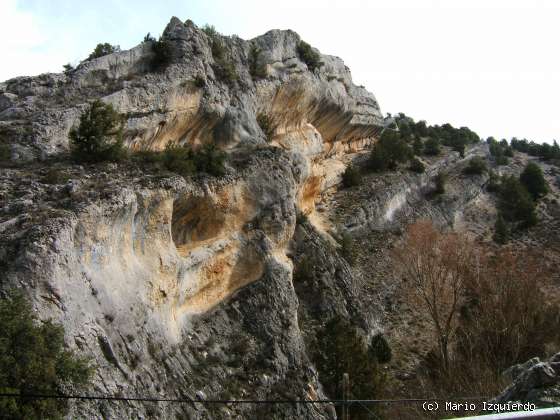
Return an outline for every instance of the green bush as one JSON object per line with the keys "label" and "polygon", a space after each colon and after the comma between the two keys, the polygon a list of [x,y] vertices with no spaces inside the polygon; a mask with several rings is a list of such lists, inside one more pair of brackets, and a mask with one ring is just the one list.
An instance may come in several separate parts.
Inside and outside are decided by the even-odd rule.
{"label": "green bush", "polygon": [[435,187],[434,192],[436,195],[440,195],[445,193],[445,188],[447,180],[447,175],[443,172],[439,172],[434,179]]}
{"label": "green bush", "polygon": [[[23,396],[27,394],[60,394],[68,387],[81,387],[89,384],[92,373],[88,360],[77,356],[73,351],[64,348],[64,328],[49,321],[38,322],[29,303],[21,293],[10,292],[7,298],[0,299],[0,367],[0,392],[17,394]],[[8,397],[0,399],[0,419],[56,419],[64,417],[68,411],[68,399],[33,399]]]}
{"label": "green bush", "polygon": [[179,174],[184,177],[188,176],[196,172],[196,166],[193,159],[193,153],[191,149],[187,147],[172,144],[168,143],[161,157],[161,161],[166,169]]}
{"label": "green bush", "polygon": [[488,171],[486,161],[482,158],[478,156],[469,160],[468,165],[464,168],[463,173],[470,175],[480,175]]}
{"label": "green bush", "polygon": [[391,130],[385,130],[382,134],[378,142],[372,150],[369,160],[369,166],[373,171],[380,172],[390,169],[391,170],[396,169],[398,163],[403,163],[412,157],[412,150],[398,132]]}
{"label": "green bush", "polygon": [[131,154],[131,159],[140,163],[147,164],[158,164],[162,162],[163,153],[149,150],[139,150]]}
{"label": "green bush", "polygon": [[206,85],[206,80],[203,76],[199,75],[196,75],[193,79],[193,85],[199,88],[204,88]]}
{"label": "green bush", "polygon": [[425,166],[419,159],[415,158],[411,160],[409,169],[414,172],[419,173],[424,173],[425,171]]}
{"label": "green bush", "polygon": [[214,38],[219,35],[219,34],[213,25],[206,24],[202,27],[202,31],[207,35],[212,38]]}
{"label": "green bush", "polygon": [[527,227],[536,224],[537,220],[535,209],[535,205],[531,195],[520,181],[513,176],[507,176],[502,179],[500,187],[498,208],[500,212],[505,220],[511,222],[520,222],[520,227]]}
{"label": "green bush", "polygon": [[[378,361],[378,355],[368,349],[363,338],[352,324],[338,316],[331,319],[317,336],[318,349],[314,358],[317,366],[320,380],[323,385],[328,396],[332,398],[338,398],[343,394],[341,380],[346,372],[351,382],[350,399],[373,399],[382,392],[385,378],[381,371]],[[352,419],[370,419],[375,409],[371,405],[367,409],[357,404],[349,406],[350,415]]]}
{"label": "green bush", "polygon": [[[294,267],[293,276],[293,280],[296,282],[306,282],[312,280],[314,271],[314,266],[310,258],[304,255],[298,262]],[[302,214],[302,218],[306,216]]]}
{"label": "green bush", "polygon": [[537,164],[533,162],[529,162],[519,177],[521,182],[532,196],[534,200],[537,200],[548,192],[548,185],[543,175],[541,168]]}
{"label": "green bush", "polygon": [[275,132],[275,128],[272,119],[268,114],[264,113],[259,113],[256,118],[259,126],[265,135],[268,142],[272,141]]}
{"label": "green bush", "polygon": [[10,160],[11,156],[11,150],[10,145],[2,142],[0,142],[0,162],[6,162]]}
{"label": "green bush", "polygon": [[463,142],[460,141],[455,143],[451,146],[453,151],[459,152],[460,156],[463,157],[465,156],[465,150],[466,144]]}
{"label": "green bush", "polygon": [[431,137],[425,142],[424,147],[424,152],[426,155],[433,156],[439,155],[441,150],[440,149],[440,142],[437,138],[433,137]]}
{"label": "green bush", "polygon": [[70,178],[70,176],[62,171],[58,169],[51,169],[42,177],[42,182],[48,184],[62,184],[67,182]]}
{"label": "green bush", "polygon": [[226,156],[225,153],[217,149],[214,144],[206,144],[199,150],[193,153],[193,159],[196,169],[200,172],[204,172],[216,176],[220,176],[225,174],[225,160]]}
{"label": "green bush", "polygon": [[383,334],[375,334],[371,339],[369,349],[371,355],[376,358],[379,363],[389,363],[392,359],[392,351],[390,346]]}
{"label": "green bush", "polygon": [[226,54],[226,50],[224,45],[221,39],[219,34],[216,35],[211,37],[211,50],[214,60],[219,61],[224,59]]}
{"label": "green bush", "polygon": [[507,241],[509,234],[508,228],[506,223],[501,214],[498,213],[494,228],[493,240],[499,244],[503,244]]}
{"label": "green bush", "polygon": [[214,66],[214,71],[217,77],[221,80],[229,84],[230,84],[238,80],[238,75],[235,68],[233,62],[229,61],[224,61]]}
{"label": "green bush", "polygon": [[313,71],[321,66],[322,64],[320,55],[307,43],[301,39],[297,46],[297,52],[300,59],[306,64],[310,71]]}
{"label": "green bush", "polygon": [[414,131],[418,137],[426,137],[429,135],[429,131],[427,126],[426,121],[421,120],[414,124]]}
{"label": "green bush", "polygon": [[508,157],[504,155],[500,155],[495,157],[495,161],[498,166],[503,166],[508,165],[509,161]]}
{"label": "green bush", "polygon": [[156,39],[148,32],[143,39],[144,44],[145,43],[152,42],[156,42]]}
{"label": "green bush", "polygon": [[[204,145],[200,150],[193,151],[190,147],[168,144],[161,157],[161,161],[163,165],[167,170],[178,173],[183,176],[187,176],[199,172],[204,172],[216,176],[222,176],[225,172],[225,154],[217,149],[213,144]],[[155,159],[156,163],[159,160]]]}
{"label": "green bush", "polygon": [[217,78],[229,84],[233,83],[239,78],[232,60],[231,57],[227,58],[227,51],[222,39],[221,35],[212,25],[205,25],[202,29],[210,39],[211,52],[215,63],[212,67]]}
{"label": "green bush", "polygon": [[348,188],[360,185],[362,181],[362,176],[360,170],[356,167],[352,165],[348,165],[343,174],[342,175],[342,183],[344,187]]}
{"label": "green bush", "polygon": [[111,104],[106,104],[99,100],[95,100],[81,115],[78,127],[73,127],[70,131],[69,136],[71,143],[71,149],[73,158],[79,162],[120,161],[124,156],[124,152],[122,136],[123,128],[123,119],[114,109]]}
{"label": "green bush", "polygon": [[533,141],[529,141],[525,139],[521,140],[514,138],[511,141],[511,148],[517,150],[521,152],[527,153],[532,156],[538,156],[545,160],[560,160],[560,146],[555,140],[552,145],[546,143],[538,144]]}
{"label": "green bush", "polygon": [[424,149],[424,145],[422,141],[419,137],[415,137],[413,144],[413,150],[415,155],[420,155],[422,154]]}
{"label": "green bush", "polygon": [[495,192],[499,192],[500,187],[500,183],[501,181],[499,176],[492,170],[490,170],[489,173],[489,179],[486,185],[486,187],[487,191],[497,193]]}
{"label": "green bush", "polygon": [[97,58],[114,53],[120,51],[120,47],[118,46],[114,46],[108,43],[98,43],[93,52],[88,56],[87,60],[89,60]]}
{"label": "green bush", "polygon": [[342,256],[349,264],[353,264],[355,260],[354,243],[352,236],[348,232],[344,232],[341,237],[340,242],[340,251]]}
{"label": "green bush", "polygon": [[368,162],[368,167],[375,172],[381,172],[386,171],[389,167],[389,157],[387,152],[385,148],[376,145],[372,150]]}
{"label": "green bush", "polygon": [[168,66],[172,61],[173,55],[171,42],[160,37],[159,41],[152,41],[152,50],[154,54],[152,61],[152,66],[153,70],[161,70]]}
{"label": "green bush", "polygon": [[215,63],[213,67],[214,72],[217,78],[229,84],[237,80],[238,76],[233,61],[227,57],[226,50],[222,40],[221,41],[220,36],[216,31],[215,35],[211,36],[211,47],[212,53]]}
{"label": "green bush", "polygon": [[63,73],[66,75],[68,75],[75,70],[73,66],[69,63],[63,66]]}
{"label": "green bush", "polygon": [[266,65],[260,62],[259,63],[259,59],[261,52],[260,48],[255,45],[251,45],[249,52],[249,67],[250,73],[253,78],[265,78],[267,74],[266,69]]}

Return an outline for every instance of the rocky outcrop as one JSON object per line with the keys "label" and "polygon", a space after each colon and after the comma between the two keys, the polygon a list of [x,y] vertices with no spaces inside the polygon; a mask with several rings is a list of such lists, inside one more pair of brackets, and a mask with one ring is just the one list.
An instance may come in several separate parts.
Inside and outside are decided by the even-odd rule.
{"label": "rocky outcrop", "polygon": [[538,407],[548,407],[557,406],[560,402],[560,352],[550,358],[548,361],[542,361],[538,358],[534,358],[522,364],[513,366],[504,372],[504,376],[512,381],[511,385],[509,386],[497,397],[492,402],[501,404],[509,402],[527,402],[535,404]]}
{"label": "rocky outcrop", "polygon": [[[181,398],[202,395],[212,399],[273,398],[283,397],[300,399],[324,397],[318,377],[308,359],[298,319],[298,298],[292,283],[292,261],[288,258],[296,225],[296,195],[306,174],[291,155],[277,148],[258,151],[245,163],[249,169],[219,180],[148,177],[135,178],[142,173],[123,174],[122,169],[109,164],[104,175],[85,169],[76,177],[82,181],[51,187],[21,177],[12,187],[16,189],[30,181],[26,212],[22,212],[16,198],[8,211],[19,214],[2,224],[0,243],[3,273],[2,287],[16,286],[27,290],[41,319],[52,318],[64,324],[69,345],[90,356],[96,368],[95,386],[90,393],[161,396]],[[227,418],[238,415],[249,417],[274,413],[281,418],[328,418],[327,406],[276,407],[176,405],[82,403],[74,406],[74,416],[91,418],[132,416],[151,417]],[[333,298],[343,301],[358,297],[338,291]]]}
{"label": "rocky outcrop", "polygon": [[[238,78],[222,81],[212,49],[212,38],[191,23],[172,18],[162,37],[171,46],[172,62],[163,69],[154,69],[151,43],[83,62],[72,72],[11,79],[0,84],[0,132],[12,151],[9,164],[0,170],[0,245],[1,289],[16,287],[26,290],[41,320],[51,318],[64,324],[68,345],[91,357],[96,370],[92,394],[211,399],[326,398],[305,343],[315,330],[335,314],[350,320],[367,337],[376,308],[362,308],[350,268],[330,240],[311,223],[320,193],[338,183],[349,153],[367,148],[382,129],[383,121],[375,96],[352,83],[350,72],[340,58],[322,55],[322,66],[311,72],[297,54],[299,36],[291,31],[271,31],[250,41],[218,36]],[[95,98],[112,104],[126,119],[124,141],[130,150],[160,150],[170,143],[198,146],[211,142],[229,154],[227,174],[219,179],[200,175],[186,179],[168,174],[155,174],[128,163],[81,167],[64,159],[68,150],[68,133],[89,101]],[[333,418],[334,408],[328,405],[273,406],[89,402],[76,402],[71,416],[87,418],[236,418]],[[292,266],[300,260],[302,249],[315,256],[317,272],[309,282],[294,284]],[[275,130],[267,136],[257,122],[257,115],[266,114]],[[250,74],[250,60],[255,60],[262,71],[258,77]],[[64,174],[64,180],[46,181],[52,170]]]}
{"label": "rocky outcrop", "polygon": [[[471,212],[480,213],[481,207],[486,211],[475,215],[470,219],[482,218],[481,223],[485,225],[494,218],[495,209],[491,205],[489,209],[484,209],[484,202],[489,199],[484,187],[488,179],[486,175],[469,177],[464,175],[462,171],[470,159],[476,156],[488,157],[488,149],[486,145],[480,144],[469,149],[463,158],[456,152],[450,152],[436,159],[426,159],[426,171],[421,174],[415,174],[410,171],[402,171],[370,177],[358,190],[341,192],[330,202],[324,203],[332,220],[342,230],[355,233],[403,227],[416,219],[428,219],[441,226],[461,228],[465,218],[469,218]],[[445,174],[445,194],[438,196],[434,194],[434,179],[440,173]],[[469,230],[477,230],[472,222],[477,220],[469,220]]]}
{"label": "rocky outcrop", "polygon": [[[338,57],[321,56],[323,65],[312,73],[299,58],[296,50],[300,37],[292,31],[273,31],[249,41],[217,35],[223,44],[227,58],[232,64],[238,79],[224,82],[214,72],[216,60],[212,53],[212,39],[189,21],[185,24],[173,17],[164,32],[163,39],[168,41],[173,51],[173,63],[162,71],[150,71],[153,54],[150,43],[143,43],[133,49],[82,62],[77,69],[66,74],[47,74],[37,77],[20,77],[0,84],[1,100],[0,120],[5,129],[28,123],[30,138],[26,145],[36,156],[53,153],[66,149],[68,132],[86,103],[96,97],[110,103],[127,116],[125,139],[130,148],[145,149],[160,149],[170,142],[195,144],[213,141],[226,149],[241,145],[263,144],[265,140],[256,120],[257,113],[268,113],[278,130],[275,139],[281,143],[289,133],[309,130],[311,124],[324,140],[326,152],[335,148],[334,144],[356,141],[374,137],[383,123],[377,102],[372,94],[353,84],[349,70]],[[258,77],[251,76],[249,62],[256,59],[264,72]],[[205,81],[203,88],[193,83],[197,76]],[[257,57],[250,56],[251,46],[259,50]]]}

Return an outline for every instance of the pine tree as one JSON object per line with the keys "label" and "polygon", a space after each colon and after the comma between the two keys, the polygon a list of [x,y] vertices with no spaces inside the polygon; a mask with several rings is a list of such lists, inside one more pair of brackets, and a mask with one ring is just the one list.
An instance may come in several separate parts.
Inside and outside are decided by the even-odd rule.
{"label": "pine tree", "polygon": [[535,211],[535,205],[531,195],[520,181],[515,176],[507,176],[502,179],[499,194],[499,209],[504,219],[511,222],[521,222],[522,227],[526,227],[531,226],[537,223],[537,219]]}
{"label": "pine tree", "polygon": [[533,162],[529,162],[520,176],[520,181],[527,189],[532,196],[535,201],[548,192],[548,186],[546,181],[540,168],[537,164]]}
{"label": "pine tree", "polygon": [[[72,386],[76,387],[88,384],[92,373],[87,360],[64,348],[64,331],[62,327],[48,321],[39,323],[34,315],[31,307],[23,294],[13,291],[8,293],[8,297],[0,299],[0,371],[0,392],[20,394],[60,394],[64,387]],[[48,419],[63,418],[68,410],[68,401],[63,399],[31,399],[11,398],[0,398],[0,419]]]}
{"label": "pine tree", "polygon": [[508,228],[504,219],[501,214],[498,214],[495,224],[494,228],[494,232],[493,239],[496,243],[500,244],[504,244],[507,241],[508,237]]}
{"label": "pine tree", "polygon": [[413,150],[415,155],[421,155],[423,151],[424,147],[422,140],[418,137],[415,137],[413,144]]}
{"label": "pine tree", "polygon": [[373,149],[370,156],[370,168],[375,171],[383,171],[389,169],[395,169],[399,163],[405,163],[413,154],[412,150],[405,140],[401,136],[398,132],[391,130],[385,130],[380,139]]}
{"label": "pine tree", "polygon": [[[348,373],[351,384],[351,399],[371,399],[378,395],[384,378],[379,365],[380,360],[386,361],[390,360],[390,349],[383,348],[383,354],[377,354],[376,349],[368,349],[362,337],[352,325],[340,317],[335,317],[328,322],[318,336],[319,352],[316,365],[319,371],[319,378],[324,385],[327,393],[330,397],[338,399],[342,396],[341,380],[344,373]],[[367,419],[372,417],[368,411],[357,405],[352,405],[350,411],[353,419]]]}
{"label": "pine tree", "polygon": [[439,155],[440,151],[440,143],[438,139],[433,137],[431,137],[425,142],[424,149],[424,154],[434,156]]}
{"label": "pine tree", "polygon": [[123,127],[123,122],[121,116],[116,112],[111,104],[106,104],[99,100],[96,100],[81,114],[79,126],[71,129],[69,136],[71,141],[72,153],[75,160],[81,162],[119,161],[123,156],[124,152],[122,139]]}

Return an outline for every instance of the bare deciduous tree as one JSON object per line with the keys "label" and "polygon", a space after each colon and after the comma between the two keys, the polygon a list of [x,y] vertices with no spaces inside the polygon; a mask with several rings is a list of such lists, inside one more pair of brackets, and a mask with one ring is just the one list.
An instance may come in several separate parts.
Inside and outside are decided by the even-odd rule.
{"label": "bare deciduous tree", "polygon": [[472,270],[471,264],[473,260],[474,248],[470,241],[456,233],[441,233],[428,221],[419,221],[409,226],[404,241],[395,251],[396,266],[410,286],[410,296],[413,303],[426,312],[433,327],[443,368],[447,370],[449,366],[449,343],[456,326],[460,304],[467,278]]}
{"label": "bare deciduous tree", "polygon": [[502,249],[495,252],[487,252],[481,255],[478,261],[478,269],[469,279],[466,284],[466,295],[468,299],[463,315],[459,337],[459,349],[462,353],[461,357],[474,363],[485,364],[501,370],[532,357],[544,355],[546,344],[557,340],[560,317],[557,305],[547,300],[542,287],[551,283],[551,272],[546,266],[541,253],[523,251],[514,252],[508,249]]}

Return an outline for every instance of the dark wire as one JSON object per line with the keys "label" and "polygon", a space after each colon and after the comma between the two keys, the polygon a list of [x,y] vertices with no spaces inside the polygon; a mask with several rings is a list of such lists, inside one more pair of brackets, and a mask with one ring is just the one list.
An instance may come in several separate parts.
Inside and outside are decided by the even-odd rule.
{"label": "dark wire", "polygon": [[212,400],[180,398],[131,397],[107,396],[75,395],[57,395],[35,394],[0,393],[0,398],[44,399],[61,399],[94,400],[127,401],[150,402],[194,403],[205,404],[332,404],[336,405],[345,404],[373,404],[386,403],[390,404],[395,403],[414,403],[430,401],[466,401],[470,400],[477,401],[484,401],[490,399],[485,397],[442,398],[421,398],[399,399],[383,399],[361,400],[332,400],[328,399],[316,400]]}

